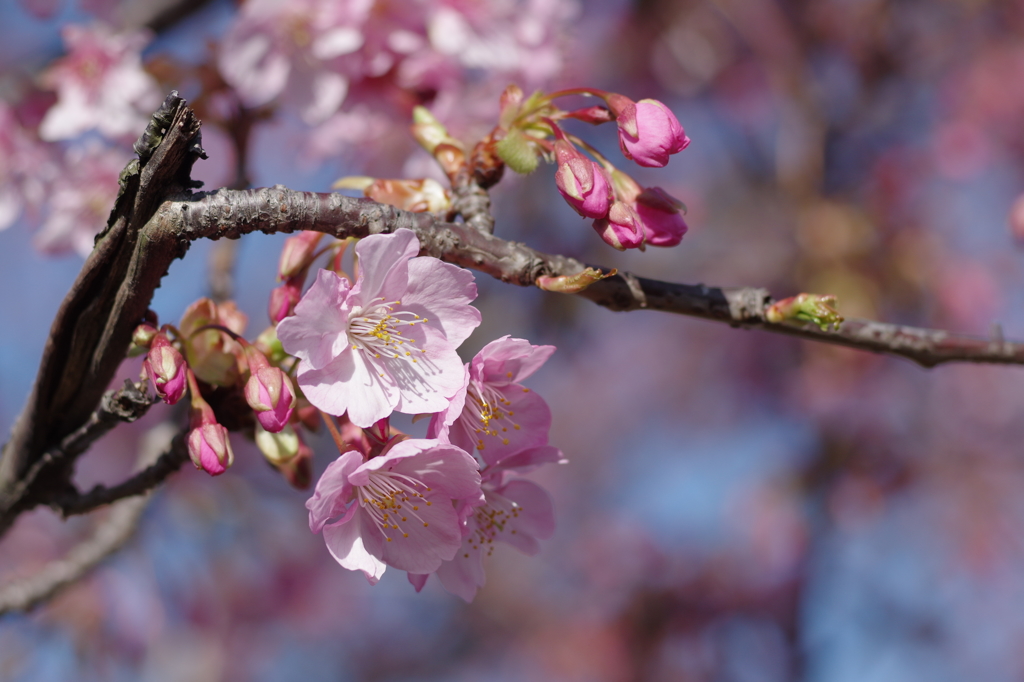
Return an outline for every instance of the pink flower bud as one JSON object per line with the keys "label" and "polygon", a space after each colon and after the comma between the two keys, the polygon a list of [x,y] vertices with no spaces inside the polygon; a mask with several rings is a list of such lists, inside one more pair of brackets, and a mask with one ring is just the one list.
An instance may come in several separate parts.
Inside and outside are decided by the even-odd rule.
{"label": "pink flower bud", "polygon": [[275,324],[293,314],[295,306],[301,299],[302,281],[297,277],[291,277],[280,286],[271,291],[268,307],[268,314],[271,320]]}
{"label": "pink flower bud", "polygon": [[203,423],[192,429],[188,436],[187,443],[190,456],[197,469],[202,469],[212,476],[216,476],[225,472],[233,464],[233,454],[228,437],[227,429],[219,423]]}
{"label": "pink flower bud", "polygon": [[555,179],[558,189],[568,203],[582,216],[597,219],[606,217],[611,203],[611,187],[600,166],[584,156],[573,147],[571,143],[563,139],[559,139],[553,144],[558,167],[555,174]]}
{"label": "pink flower bud", "polygon": [[152,380],[156,393],[165,403],[172,405],[180,400],[186,389],[186,362],[180,352],[170,345],[166,337],[162,333],[156,335],[153,339],[151,347],[144,362],[144,372]]}
{"label": "pink flower bud", "polygon": [[644,189],[636,199],[635,208],[644,228],[646,243],[661,247],[668,247],[677,245],[689,229],[679,210],[683,208],[683,204],[657,186]]}
{"label": "pink flower bud", "polygon": [[262,367],[253,372],[245,387],[246,401],[255,412],[258,420],[265,430],[272,433],[280,432],[288,423],[296,404],[294,389],[290,379],[279,367]]}
{"label": "pink flower bud", "polygon": [[621,201],[615,201],[612,205],[606,218],[595,220],[593,226],[605,242],[619,250],[642,247],[644,240],[644,226],[637,213],[631,206]]}
{"label": "pink flower bud", "polygon": [[[635,112],[626,111],[624,116],[618,117],[620,147],[624,156],[642,166],[651,167],[664,167],[668,162],[669,156],[685,149],[690,142],[676,116],[662,102],[646,99],[635,103]],[[633,120],[629,119],[628,113],[633,113]]]}
{"label": "pink flower bud", "polygon": [[311,231],[302,231],[297,235],[287,238],[283,247],[279,262],[278,280],[283,280],[295,276],[307,268],[311,262],[317,246],[324,234]]}

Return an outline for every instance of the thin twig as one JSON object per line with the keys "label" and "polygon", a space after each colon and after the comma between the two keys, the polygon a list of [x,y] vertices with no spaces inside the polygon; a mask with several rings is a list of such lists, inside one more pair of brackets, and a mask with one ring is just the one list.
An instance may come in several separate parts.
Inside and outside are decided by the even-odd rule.
{"label": "thin twig", "polygon": [[[10,612],[26,611],[48,600],[59,591],[79,580],[106,558],[123,546],[132,535],[151,496],[150,492],[117,501],[112,507],[108,516],[99,523],[91,536],[70,550],[65,558],[51,562],[28,577],[14,580],[0,587],[0,615]],[[143,441],[138,462],[139,467],[149,465],[141,474],[159,465],[166,455],[158,456],[161,451],[161,440],[165,443],[167,439],[154,430]],[[175,452],[175,443],[182,440],[180,434],[172,443],[168,452]]]}
{"label": "thin twig", "polygon": [[3,506],[0,510],[0,536],[7,530],[23,509],[22,504],[28,491],[44,472],[59,467],[68,467],[94,443],[120,423],[135,421],[143,416],[157,399],[147,394],[145,382],[134,383],[127,379],[123,388],[105,393],[98,408],[92,413],[86,423],[65,438],[58,447],[49,450],[35,462],[23,478],[18,481],[9,495],[2,500]]}
{"label": "thin twig", "polygon": [[62,496],[51,502],[51,506],[64,517],[91,512],[100,507],[128,497],[137,496],[148,492],[160,484],[171,474],[177,471],[189,458],[184,433],[179,433],[165,452],[153,463],[121,483],[111,487],[97,485],[85,493]]}

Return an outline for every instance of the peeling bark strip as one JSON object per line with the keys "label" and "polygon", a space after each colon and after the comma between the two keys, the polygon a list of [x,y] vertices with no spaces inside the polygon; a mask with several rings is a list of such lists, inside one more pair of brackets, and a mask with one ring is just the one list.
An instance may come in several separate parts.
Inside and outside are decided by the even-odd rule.
{"label": "peeling bark strip", "polygon": [[184,196],[194,185],[190,178],[192,163],[203,155],[198,120],[180,97],[172,92],[135,147],[141,159],[131,162],[122,174],[122,187],[107,226],[55,317],[32,392],[13,429],[0,461],[0,515],[4,516],[45,501],[45,493],[60,493],[69,486],[71,466],[48,468],[20,495],[14,495],[18,483],[41,457],[88,420],[125,355],[135,326],[144,317],[153,293],[173,259],[185,254],[189,242],[145,229],[148,221],[167,198]]}

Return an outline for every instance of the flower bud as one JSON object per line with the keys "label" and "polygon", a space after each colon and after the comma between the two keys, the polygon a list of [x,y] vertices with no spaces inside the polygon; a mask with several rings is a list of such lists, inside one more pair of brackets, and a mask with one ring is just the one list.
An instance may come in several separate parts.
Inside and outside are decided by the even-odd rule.
{"label": "flower bud", "polygon": [[128,357],[136,357],[146,353],[158,331],[156,327],[147,323],[143,323],[136,328],[133,333],[131,345],[128,352]]}
{"label": "flower bud", "polygon": [[242,334],[248,318],[231,302],[216,304],[206,297],[195,302],[186,309],[179,326],[182,336],[185,340],[185,349],[190,367],[203,382],[218,386],[229,386],[235,384],[239,378],[238,357],[241,353],[240,346],[222,331],[215,329],[198,330],[209,325],[218,325],[226,327],[236,334]]}
{"label": "flower bud", "polygon": [[836,296],[802,293],[796,296],[784,299],[773,304],[765,311],[765,319],[771,323],[779,323],[791,320],[814,323],[823,331],[827,331],[830,325],[835,325],[837,330],[844,319],[835,308],[837,301]]}
{"label": "flower bud", "polygon": [[261,427],[257,427],[255,435],[256,444],[268,462],[277,467],[285,463],[298,454],[300,446],[300,441],[298,435],[291,427],[286,425],[280,432],[270,432]]}
{"label": "flower bud", "polygon": [[259,422],[266,431],[273,433],[279,432],[287,426],[296,404],[295,391],[290,379],[280,368],[268,366],[254,369],[245,387],[246,402],[254,411]]}
{"label": "flower bud", "polygon": [[655,100],[645,99],[635,103],[632,112],[625,106],[622,116],[618,116],[620,148],[624,156],[642,166],[651,167],[664,167],[668,162],[669,156],[685,149],[690,142],[677,118],[664,104]]}
{"label": "flower bud", "polygon": [[282,281],[298,274],[309,267],[323,234],[319,232],[303,231],[296,235],[288,238],[285,242],[280,255],[278,275],[278,280]]}
{"label": "flower bud", "polygon": [[576,212],[585,217],[598,219],[607,216],[611,204],[612,196],[611,188],[600,166],[582,155],[571,143],[564,139],[559,139],[554,144],[554,150],[558,166],[555,175],[556,186],[565,199]]}
{"label": "flower bud", "polygon": [[171,345],[162,332],[153,337],[151,347],[144,362],[144,373],[152,380],[154,389],[159,397],[167,404],[172,405],[179,401],[184,394],[187,386],[186,380],[187,368],[185,359],[178,350]]}
{"label": "flower bud", "polygon": [[299,277],[291,277],[281,285],[272,290],[270,296],[268,304],[268,314],[271,321],[275,324],[294,313],[294,308],[301,299],[301,290],[303,283]]}
{"label": "flower bud", "polygon": [[689,229],[680,212],[684,205],[659,187],[651,187],[643,190],[637,197],[635,205],[636,212],[643,223],[646,243],[656,246],[665,247],[676,246]]}
{"label": "flower bud", "polygon": [[206,423],[193,428],[189,434],[187,441],[190,457],[197,469],[202,469],[212,476],[223,474],[233,463],[233,454],[228,437],[227,429],[218,423]]}
{"label": "flower bud", "polygon": [[608,216],[594,221],[593,226],[605,242],[619,250],[642,247],[644,240],[644,233],[643,224],[636,212],[632,207],[621,201],[615,201],[609,210]]}

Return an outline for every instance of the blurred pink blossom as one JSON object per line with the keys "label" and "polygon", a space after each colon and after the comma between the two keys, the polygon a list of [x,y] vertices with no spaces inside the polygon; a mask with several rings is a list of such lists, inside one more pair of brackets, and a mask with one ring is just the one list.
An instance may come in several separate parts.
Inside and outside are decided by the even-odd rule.
{"label": "blurred pink blossom", "polygon": [[360,269],[355,285],[333,272],[321,269],[315,283],[295,307],[295,314],[278,323],[278,336],[286,350],[299,358],[298,383],[309,401],[324,412],[339,416],[346,412],[353,423],[365,428],[397,411],[414,414],[436,412],[445,408],[464,383],[464,371],[456,349],[480,322],[480,313],[469,304],[477,295],[472,273],[431,257],[417,257],[420,242],[412,231],[403,229],[392,234],[367,236],[355,247]]}
{"label": "blurred pink blossom", "polygon": [[414,573],[429,573],[454,556],[461,542],[460,520],[453,502],[480,503],[480,477],[475,460],[461,449],[435,440],[411,439],[395,443],[382,455],[363,462],[364,456],[355,450],[344,453],[327,468],[318,482],[313,496],[307,502],[310,528],[315,534],[322,531],[329,551],[343,568],[363,571],[370,583],[375,584],[383,574],[387,565]]}
{"label": "blurred pink blossom", "polygon": [[25,208],[35,208],[42,204],[46,196],[46,189],[59,170],[54,162],[52,146],[40,142],[20,125],[14,112],[0,101],[0,230],[4,230],[16,221]]}
{"label": "blurred pink blossom", "polygon": [[118,178],[130,155],[122,150],[103,146],[98,140],[89,140],[86,144],[69,148],[66,152],[60,182],[54,182],[50,190],[47,215],[35,239],[36,246],[44,252],[63,253],[72,250],[85,257],[92,251],[95,236],[104,228],[118,191]]}
{"label": "blurred pink blossom", "polygon": [[511,455],[531,447],[547,445],[552,413],[542,397],[519,384],[543,365],[555,350],[555,346],[536,346],[523,339],[514,339],[506,335],[486,345],[467,366],[466,384],[452,399],[449,407],[432,418],[429,434],[450,442],[470,452],[477,451],[485,463],[492,465]]}
{"label": "blurred pink blossom", "polygon": [[145,32],[117,34],[104,25],[97,24],[90,27],[74,25],[65,26],[62,33],[68,54],[47,71],[43,78],[44,83],[56,90],[58,99],[45,115],[38,132],[44,140],[70,139],[94,128],[110,138],[133,138],[139,135],[162,100],[158,83],[142,69],[140,53],[150,38]]}

